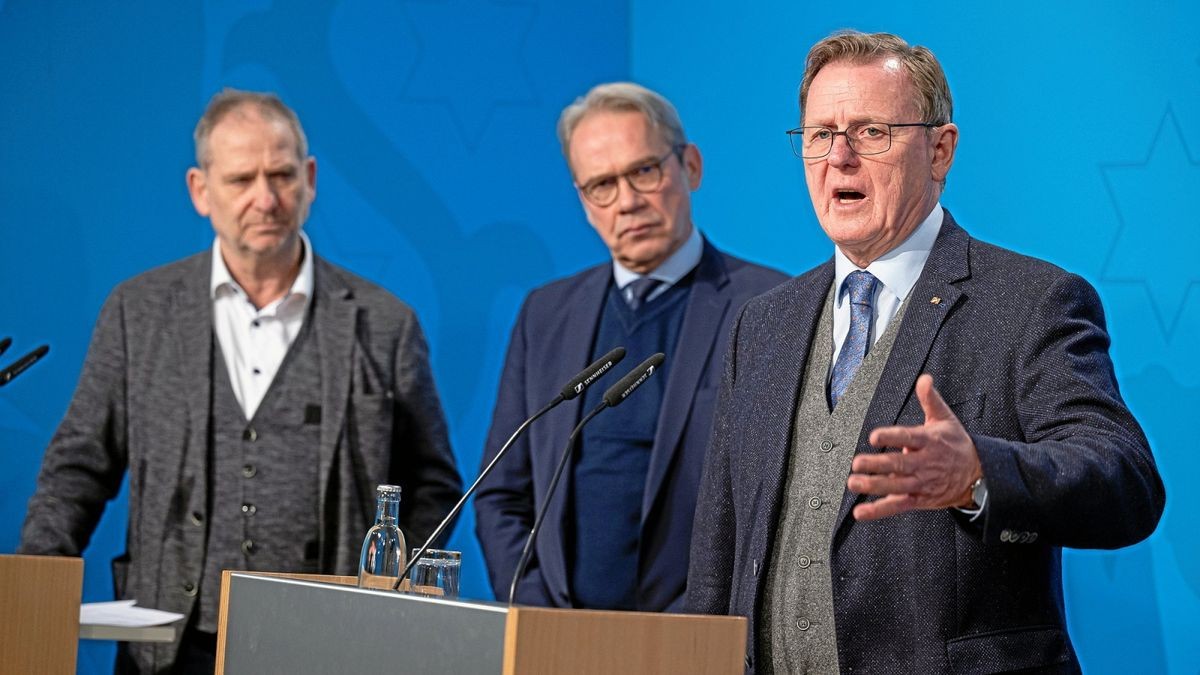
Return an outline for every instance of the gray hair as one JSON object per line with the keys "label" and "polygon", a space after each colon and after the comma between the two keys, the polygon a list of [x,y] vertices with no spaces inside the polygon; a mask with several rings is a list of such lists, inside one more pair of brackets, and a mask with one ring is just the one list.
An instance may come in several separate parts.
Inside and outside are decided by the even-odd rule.
{"label": "gray hair", "polygon": [[842,30],[834,33],[818,42],[809,50],[799,95],[802,124],[809,88],[817,73],[826,65],[836,62],[847,62],[858,65],[871,63],[883,58],[894,56],[899,60],[916,89],[918,110],[923,122],[940,125],[952,122],[953,104],[946,76],[939,62],[928,48],[921,46],[911,46],[900,37],[889,33],[868,34],[853,30]]}
{"label": "gray hair", "polygon": [[211,160],[209,145],[209,138],[213,129],[228,115],[244,107],[252,107],[266,119],[282,120],[288,124],[295,137],[298,157],[302,162],[308,155],[308,146],[306,136],[295,112],[273,93],[256,92],[225,88],[210,100],[194,131],[194,141],[197,166],[205,170]]}
{"label": "gray hair", "polygon": [[584,96],[578,98],[563,110],[558,121],[557,132],[563,154],[570,165],[569,153],[571,136],[578,125],[587,115],[597,111],[620,112],[638,112],[642,114],[656,133],[674,149],[688,144],[677,110],[668,100],[659,94],[640,85],[629,82],[614,82],[595,86]]}

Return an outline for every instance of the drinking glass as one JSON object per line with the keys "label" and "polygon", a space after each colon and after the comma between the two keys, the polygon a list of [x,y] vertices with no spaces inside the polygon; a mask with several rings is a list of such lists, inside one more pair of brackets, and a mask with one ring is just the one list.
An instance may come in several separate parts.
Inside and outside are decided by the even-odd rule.
{"label": "drinking glass", "polygon": [[[461,553],[457,551],[428,549],[413,566],[409,575],[411,590],[416,593],[453,599],[458,597],[461,562]],[[419,549],[413,548],[412,555],[416,555]]]}

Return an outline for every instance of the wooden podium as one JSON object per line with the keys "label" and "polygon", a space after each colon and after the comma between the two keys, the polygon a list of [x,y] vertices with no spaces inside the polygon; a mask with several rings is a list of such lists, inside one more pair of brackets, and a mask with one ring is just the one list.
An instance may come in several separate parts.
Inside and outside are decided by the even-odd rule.
{"label": "wooden podium", "polygon": [[503,675],[622,673],[626,675],[685,673],[696,675],[743,673],[747,620],[729,617],[512,607],[499,603],[450,600],[356,588],[353,578],[280,575],[225,572],[218,635],[217,674],[386,672],[391,673],[493,673]]}
{"label": "wooden podium", "polygon": [[15,673],[71,674],[75,672],[76,664],[82,591],[83,561],[79,558],[15,555],[0,555],[0,671]]}

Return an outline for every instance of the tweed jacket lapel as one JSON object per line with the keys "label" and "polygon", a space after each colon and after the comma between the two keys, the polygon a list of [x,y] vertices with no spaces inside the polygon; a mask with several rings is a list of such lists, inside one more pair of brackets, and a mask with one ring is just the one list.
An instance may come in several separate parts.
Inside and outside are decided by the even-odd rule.
{"label": "tweed jacket lapel", "polygon": [[[954,285],[970,276],[968,249],[970,238],[946,210],[943,224],[921,274],[908,299],[908,306],[891,352],[867,413],[855,453],[882,452],[870,446],[867,439],[873,428],[895,425],[906,403],[913,397],[916,380],[923,371],[930,350],[944,322],[964,294]],[[853,506],[864,498],[846,490],[835,525],[835,542]]]}
{"label": "tweed jacket lapel", "polygon": [[[774,411],[763,418],[787,420],[787,424],[765,424],[755,430],[763,434],[747,444],[745,451],[754,458],[749,464],[758,468],[755,472],[761,482],[756,486],[748,486],[755,494],[752,503],[765,504],[770,512],[754,518],[754,541],[750,549],[766,551],[782,506],[782,494],[791,448],[791,439],[799,392],[808,355],[817,331],[817,323],[834,277],[834,264],[831,260],[784,285],[785,292],[771,294],[772,300],[766,307],[774,333],[768,337],[772,347],[762,346],[770,356],[770,368],[752,367],[747,373],[757,381],[748,388],[762,410]],[[751,354],[738,357],[752,360],[756,357]]]}

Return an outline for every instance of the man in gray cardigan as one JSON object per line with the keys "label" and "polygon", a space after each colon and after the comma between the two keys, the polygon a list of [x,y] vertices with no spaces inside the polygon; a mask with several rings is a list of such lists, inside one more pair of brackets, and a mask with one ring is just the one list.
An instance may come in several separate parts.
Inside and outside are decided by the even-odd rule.
{"label": "man in gray cardigan", "polygon": [[113,565],[117,597],[188,615],[187,626],[175,643],[123,645],[118,654],[118,672],[212,672],[221,569],[234,569],[355,574],[361,538],[373,521],[376,484],[386,482],[402,485],[401,526],[410,541],[424,540],[462,492],[429,366],[426,342],[413,311],[387,291],[315,256],[302,228],[315,193],[316,166],[295,113],[273,95],[227,90],[213,98],[195,131],[197,163],[186,175],[196,211],[210,220],[216,233],[213,249],[140,275],[119,285],[103,306],[74,398],[46,453],[23,528],[20,553],[78,555],[84,550],[107,501],[116,495],[127,468],[130,475],[128,549]]}

